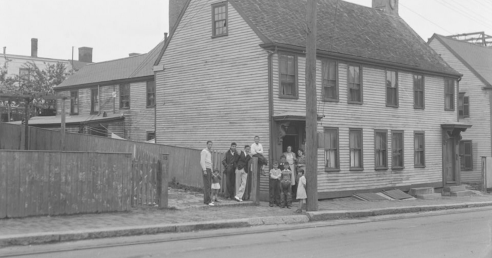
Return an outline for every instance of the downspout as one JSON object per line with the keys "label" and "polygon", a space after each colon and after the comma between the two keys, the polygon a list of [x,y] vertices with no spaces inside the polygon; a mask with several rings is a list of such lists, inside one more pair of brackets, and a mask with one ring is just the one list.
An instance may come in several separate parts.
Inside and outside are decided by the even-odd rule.
{"label": "downspout", "polygon": [[269,110],[269,132],[270,136],[269,145],[270,145],[269,152],[269,167],[272,168],[274,158],[273,156],[274,144],[273,135],[274,135],[273,131],[274,123],[273,116],[274,112],[273,99],[273,55],[277,52],[275,47],[275,52],[268,51],[268,58],[267,56],[268,62],[268,78]]}
{"label": "downspout", "polygon": [[458,107],[459,101],[459,96],[460,92],[459,87],[459,82],[461,81],[462,77],[459,77],[457,80],[457,91],[458,95],[457,93],[458,99],[457,97],[458,101],[456,107],[457,112],[458,110],[457,115],[457,119],[458,123],[460,121],[459,112],[459,105]]}

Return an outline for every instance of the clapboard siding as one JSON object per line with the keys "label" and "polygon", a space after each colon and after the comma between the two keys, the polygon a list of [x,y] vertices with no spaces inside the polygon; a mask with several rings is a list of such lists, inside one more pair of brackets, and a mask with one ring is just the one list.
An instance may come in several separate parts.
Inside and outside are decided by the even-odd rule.
{"label": "clapboard siding", "polygon": [[[122,114],[126,117],[124,122],[119,122],[108,124],[108,131],[114,133],[121,137],[136,141],[146,141],[147,132],[154,132],[155,108],[147,108],[146,103],[146,81],[130,83],[130,109],[119,109],[119,85],[100,86],[99,91],[100,113],[105,112],[109,114]],[[85,88],[77,89],[79,96],[79,116],[87,116],[91,115],[91,89],[98,89],[96,87]],[[65,102],[67,115],[70,115],[70,98]],[[57,115],[61,115],[61,100],[58,100],[57,111]],[[70,97],[70,90],[56,92]],[[113,98],[113,92],[116,92],[116,98]]]}
{"label": "clapboard siding", "polygon": [[481,182],[481,156],[491,156],[491,138],[490,121],[491,117],[490,110],[490,102],[489,97],[490,91],[486,91],[481,88],[485,86],[483,82],[471,71],[452,53],[440,42],[434,38],[429,44],[451,67],[463,74],[462,79],[459,84],[459,90],[469,96],[470,104],[470,118],[461,118],[460,122],[473,125],[466,132],[462,133],[463,140],[472,140],[473,162],[473,171],[461,171],[461,178],[463,182]]}
{"label": "clapboard siding", "polygon": [[165,70],[156,73],[157,95],[157,143],[196,148],[204,148],[207,140],[214,140],[214,149],[226,151],[232,142],[236,142],[241,150],[245,144],[251,144],[255,135],[259,136],[267,154],[269,148],[268,83],[267,53],[258,46],[261,42],[253,31],[229,3],[228,7],[229,31],[228,36],[215,38],[211,38],[211,5],[220,1],[209,1],[204,5],[204,1],[192,0],[177,29],[161,61]]}
{"label": "clapboard siding", "polygon": [[[324,149],[320,148],[318,152],[318,182],[319,192],[330,192],[382,188],[429,183],[437,183],[442,181],[442,141],[441,124],[452,122],[456,122],[456,111],[444,111],[444,81],[443,77],[425,76],[425,110],[414,109],[413,100],[413,78],[411,73],[398,71],[399,91],[399,108],[386,107],[385,69],[363,66],[363,105],[347,104],[347,64],[339,61],[339,102],[321,102],[321,60],[317,61],[318,111],[324,117],[318,124],[318,131],[322,132],[324,127],[339,127],[340,172],[334,173],[324,172]],[[391,130],[404,130],[404,164],[405,168],[401,171],[380,171],[374,169],[374,129],[388,129],[388,153],[391,153]],[[305,80],[304,76],[305,58],[299,55],[298,60],[298,67],[299,99],[282,99],[278,97],[279,88],[278,75],[278,61],[274,61],[274,114],[277,115],[287,111],[295,111],[305,112]],[[356,172],[349,170],[349,128],[363,128],[363,158],[364,170]],[[414,168],[414,131],[425,131],[426,161],[426,168]],[[388,157],[389,167],[392,159]]]}

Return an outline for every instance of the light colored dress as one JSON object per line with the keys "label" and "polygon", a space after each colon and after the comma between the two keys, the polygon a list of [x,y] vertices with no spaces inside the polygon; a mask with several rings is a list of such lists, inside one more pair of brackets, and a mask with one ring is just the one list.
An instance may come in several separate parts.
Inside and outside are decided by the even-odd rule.
{"label": "light colored dress", "polygon": [[293,179],[291,183],[292,186],[296,184],[296,179],[295,181],[296,175],[295,166],[294,162],[295,154],[294,152],[287,153],[289,152],[285,152],[284,154],[286,158],[286,160],[289,164],[290,169],[292,174],[292,177],[291,178]]}
{"label": "light colored dress", "polygon": [[296,199],[305,199],[307,198],[306,189],[305,190],[306,184],[306,179],[304,175],[299,178],[299,181],[297,189]]}

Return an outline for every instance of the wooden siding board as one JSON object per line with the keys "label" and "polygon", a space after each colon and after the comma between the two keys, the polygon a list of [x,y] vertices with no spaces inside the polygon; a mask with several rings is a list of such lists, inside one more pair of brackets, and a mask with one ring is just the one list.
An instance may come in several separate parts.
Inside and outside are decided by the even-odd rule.
{"label": "wooden siding board", "polygon": [[[339,62],[338,66],[339,74],[339,102],[321,102],[321,61],[318,60],[317,67],[318,107],[320,114],[325,117],[318,123],[318,131],[322,132],[323,127],[339,127],[340,168],[340,172],[324,172],[324,149],[318,149],[318,188],[320,192],[326,192],[395,187],[425,183],[441,182],[442,161],[442,141],[440,124],[456,122],[456,111],[444,111],[444,80],[440,77],[426,76],[426,106],[424,110],[414,109],[413,100],[413,78],[411,73],[398,71],[399,91],[399,108],[386,107],[385,89],[385,69],[363,66],[364,105],[347,104],[347,63]],[[401,171],[385,170],[387,171],[374,170],[374,133],[375,129],[396,130],[404,130],[404,161],[405,169]],[[305,57],[298,57],[299,89],[299,100],[287,100],[278,98],[279,83],[278,78],[278,62],[273,61],[274,81],[274,116],[289,111],[305,112],[305,80],[304,75]],[[349,128],[363,128],[363,157],[364,171],[349,171]],[[426,131],[426,168],[414,168],[413,131]],[[388,138],[388,153],[391,153],[391,137],[389,133]],[[391,168],[391,156],[388,156],[388,164]],[[279,58],[275,54],[274,59]]]}
{"label": "wooden siding board", "polygon": [[[236,142],[239,149],[243,149],[244,145],[254,143],[254,135],[259,135],[266,153],[269,148],[268,85],[268,53],[259,47],[262,42],[230,3],[228,7],[229,28],[227,37],[211,38],[210,8],[202,8],[203,1],[191,0],[188,11],[194,14],[185,13],[163,57],[164,71],[156,73],[157,115],[157,143],[203,149],[208,139],[214,142],[214,149],[223,152],[229,149],[231,142]],[[187,162],[199,162],[199,156],[193,155]],[[194,172],[187,176],[199,177],[199,172]],[[213,4],[221,1],[215,0],[208,3]]]}
{"label": "wooden siding board", "polygon": [[490,101],[489,97],[492,92],[483,90],[484,84],[474,73],[443,45],[438,40],[434,39],[429,44],[448,64],[463,75],[462,79],[459,83],[459,91],[464,93],[470,97],[470,118],[460,118],[460,122],[474,125],[461,135],[463,140],[473,140],[473,171],[461,171],[461,182],[466,183],[481,182],[481,156],[486,156],[490,157],[492,152],[491,140],[491,116]]}

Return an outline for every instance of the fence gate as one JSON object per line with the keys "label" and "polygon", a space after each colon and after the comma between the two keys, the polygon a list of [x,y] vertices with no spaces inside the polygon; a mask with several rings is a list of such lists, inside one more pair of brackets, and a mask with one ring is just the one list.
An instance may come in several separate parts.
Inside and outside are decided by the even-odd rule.
{"label": "fence gate", "polygon": [[[132,207],[145,206],[159,206],[161,197],[160,193],[162,192],[160,188],[163,184],[160,182],[162,178],[159,174],[161,172],[161,160],[158,159],[144,152],[138,152],[133,159],[132,180]],[[167,192],[167,186],[165,190]]]}

